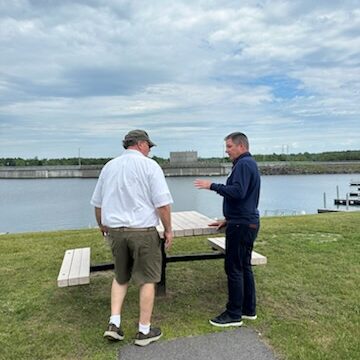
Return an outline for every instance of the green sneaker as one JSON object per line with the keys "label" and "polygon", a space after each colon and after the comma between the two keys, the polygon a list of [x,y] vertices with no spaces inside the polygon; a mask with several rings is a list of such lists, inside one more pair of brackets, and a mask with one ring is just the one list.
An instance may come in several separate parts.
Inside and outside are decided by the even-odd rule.
{"label": "green sneaker", "polygon": [[150,328],[150,332],[146,335],[141,332],[138,332],[135,337],[135,345],[141,346],[145,346],[160,339],[162,335],[160,328]]}

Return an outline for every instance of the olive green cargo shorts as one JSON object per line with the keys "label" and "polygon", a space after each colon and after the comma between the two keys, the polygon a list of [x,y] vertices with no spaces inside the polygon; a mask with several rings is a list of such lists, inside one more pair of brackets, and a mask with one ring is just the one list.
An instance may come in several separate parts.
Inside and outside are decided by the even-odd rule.
{"label": "olive green cargo shorts", "polygon": [[129,282],[131,277],[135,283],[139,285],[147,283],[158,283],[161,278],[161,266],[162,262],[161,249],[161,240],[155,227],[142,229],[126,228],[122,227],[109,229],[109,238],[115,266],[115,278],[119,284],[124,284]]}

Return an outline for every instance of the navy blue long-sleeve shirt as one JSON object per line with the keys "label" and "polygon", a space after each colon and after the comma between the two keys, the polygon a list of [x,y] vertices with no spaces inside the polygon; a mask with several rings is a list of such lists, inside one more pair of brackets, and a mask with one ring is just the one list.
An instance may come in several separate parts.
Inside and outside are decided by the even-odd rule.
{"label": "navy blue long-sleeve shirt", "polygon": [[232,170],[227,179],[226,185],[213,183],[211,184],[210,189],[216,192],[224,198],[223,203],[223,213],[227,222],[231,223],[248,224],[259,224],[259,215],[258,208],[260,189],[260,176],[257,164],[249,152],[246,152],[234,160]]}

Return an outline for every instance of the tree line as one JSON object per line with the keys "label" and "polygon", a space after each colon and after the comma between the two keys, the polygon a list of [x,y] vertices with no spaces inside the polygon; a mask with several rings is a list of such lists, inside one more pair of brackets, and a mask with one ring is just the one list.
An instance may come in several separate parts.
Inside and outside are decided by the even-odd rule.
{"label": "tree line", "polygon": [[[309,153],[307,152],[295,154],[254,154],[254,158],[259,162],[296,161],[311,161],[315,162],[324,161],[360,161],[360,150],[349,150],[347,151],[340,151],[316,153]],[[41,166],[72,165],[103,165],[112,158],[82,158],[74,157],[70,158],[40,159],[38,157],[27,159],[18,157],[14,158],[0,158],[0,166]],[[214,162],[215,163],[231,161],[227,158],[219,158],[214,157],[210,158],[199,158],[199,161]],[[161,165],[164,164],[169,163],[169,159],[155,156],[152,158]]]}
{"label": "tree line", "polygon": [[360,150],[356,150],[352,151],[348,150],[349,151],[339,151],[316,153],[311,153],[307,152],[295,154],[281,154],[253,155],[257,161],[317,161],[355,161],[360,160]]}

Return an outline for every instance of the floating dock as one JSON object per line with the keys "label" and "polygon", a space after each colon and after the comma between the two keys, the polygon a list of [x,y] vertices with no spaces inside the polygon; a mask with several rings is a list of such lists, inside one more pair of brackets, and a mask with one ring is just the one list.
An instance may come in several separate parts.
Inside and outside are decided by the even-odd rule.
{"label": "floating dock", "polygon": [[360,201],[359,199],[355,199],[355,200],[348,198],[350,199],[334,199],[334,204],[336,205],[340,205],[347,206],[345,205],[354,206],[360,206]]}
{"label": "floating dock", "polygon": [[324,213],[339,212],[350,212],[350,210],[338,209],[332,209],[322,208],[317,210],[318,214]]}

